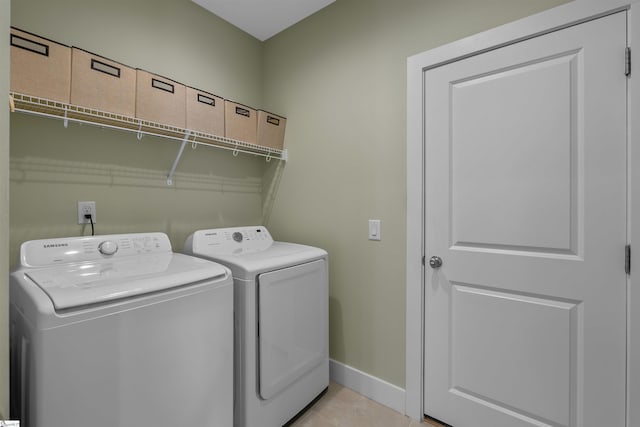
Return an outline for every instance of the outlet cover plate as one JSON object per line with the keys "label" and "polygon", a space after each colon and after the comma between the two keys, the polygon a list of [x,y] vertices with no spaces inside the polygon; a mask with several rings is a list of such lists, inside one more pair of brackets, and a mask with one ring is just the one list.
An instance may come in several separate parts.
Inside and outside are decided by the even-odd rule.
{"label": "outlet cover plate", "polygon": [[78,209],[78,224],[89,224],[91,221],[83,216],[86,214],[91,214],[94,225],[97,222],[96,217],[96,205],[95,201],[78,201],[77,205]]}

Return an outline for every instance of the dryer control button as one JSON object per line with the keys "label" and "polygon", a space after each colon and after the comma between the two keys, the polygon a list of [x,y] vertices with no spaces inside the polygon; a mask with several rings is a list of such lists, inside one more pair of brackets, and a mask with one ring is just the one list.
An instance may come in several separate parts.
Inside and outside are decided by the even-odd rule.
{"label": "dryer control button", "polygon": [[242,242],[243,238],[243,237],[242,233],[238,232],[234,232],[232,235],[233,240],[237,242]]}
{"label": "dryer control button", "polygon": [[118,246],[116,242],[112,241],[104,241],[99,244],[98,249],[101,254],[106,255],[112,255],[116,253],[118,249]]}

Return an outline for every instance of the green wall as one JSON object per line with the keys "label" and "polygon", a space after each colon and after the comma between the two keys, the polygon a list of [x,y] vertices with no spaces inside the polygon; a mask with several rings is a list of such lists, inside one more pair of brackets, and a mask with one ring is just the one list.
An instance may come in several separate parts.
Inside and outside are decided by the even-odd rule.
{"label": "green wall", "polygon": [[[401,2],[385,0],[340,0],[266,42],[264,52],[265,100],[274,111],[283,111],[288,117],[286,141],[291,159],[284,169],[266,226],[280,238],[317,245],[328,250],[330,257],[330,348],[332,358],[401,387],[405,385],[405,337],[406,97],[406,60],[409,56],[560,4],[565,0],[406,0]],[[381,242],[367,240],[368,219],[382,219]]]}
{"label": "green wall", "polygon": [[[9,374],[8,325],[8,287],[9,243],[9,115],[8,104],[6,100],[0,103],[0,243],[0,372],[0,419],[9,416]],[[0,46],[9,46],[9,30],[10,0],[0,0]],[[5,94],[9,91],[9,57],[0,50],[0,93]]]}
{"label": "green wall", "polygon": [[261,61],[262,43],[212,14],[189,0],[13,0],[11,6],[11,25],[52,39],[68,45],[77,46],[131,66],[147,70],[203,90],[256,107],[261,107]]}
{"label": "green wall", "polygon": [[[16,260],[19,242],[37,238],[85,234],[90,231],[76,224],[76,201],[96,200],[98,234],[154,230],[168,232],[175,249],[180,251],[187,233],[198,228],[265,223],[277,239],[313,244],[330,251],[330,357],[401,387],[405,384],[405,200],[406,57],[565,2],[561,0],[402,0],[340,0],[262,44],[187,0],[14,0],[11,4],[11,22],[14,26],[121,61],[256,107],[288,116],[286,143],[291,161],[285,164],[208,148],[187,149],[177,171],[174,187],[166,187],[165,178],[180,144],[147,136],[139,143],[133,134],[71,124],[66,130],[59,121],[18,114],[11,115],[10,204],[10,261]],[[6,384],[6,346],[0,346],[0,411],[7,407]],[[382,219],[382,242],[367,241],[367,219]],[[8,203],[0,202],[0,241],[6,241]],[[0,152],[0,201],[6,187],[7,156]],[[0,151],[6,148],[6,112],[0,110]],[[0,0],[0,32],[5,26],[9,0]],[[6,308],[6,283],[0,278],[0,304]],[[6,342],[6,316],[0,319],[0,342]],[[0,54],[0,76],[6,76],[7,56]],[[0,259],[7,259],[6,244],[0,251]],[[0,42],[9,44],[5,34]]]}
{"label": "green wall", "polygon": [[[231,152],[200,146],[195,150],[187,148],[178,166],[174,186],[166,186],[166,176],[178,152],[179,142],[145,136],[140,143],[133,134],[71,123],[66,130],[61,121],[14,113],[11,117],[11,263],[16,260],[19,244],[26,240],[58,236],[70,236],[89,233],[90,229],[77,224],[77,200],[91,200],[97,203],[97,234],[143,231],[162,231],[168,234],[175,250],[181,250],[186,236],[194,229],[262,223],[262,179],[266,162],[260,157],[241,155],[233,157]],[[261,108],[261,43],[257,40],[204,10],[190,0],[113,0],[108,2],[91,0],[17,0],[12,2],[11,25],[69,45],[77,46],[137,68],[142,68],[203,90]]]}

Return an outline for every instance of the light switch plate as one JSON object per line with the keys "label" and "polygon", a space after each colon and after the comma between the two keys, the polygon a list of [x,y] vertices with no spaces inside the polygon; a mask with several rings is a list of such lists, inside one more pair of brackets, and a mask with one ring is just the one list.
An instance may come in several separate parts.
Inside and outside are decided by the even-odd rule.
{"label": "light switch plate", "polygon": [[380,241],[381,239],[381,221],[377,219],[370,219],[369,222],[369,240]]}

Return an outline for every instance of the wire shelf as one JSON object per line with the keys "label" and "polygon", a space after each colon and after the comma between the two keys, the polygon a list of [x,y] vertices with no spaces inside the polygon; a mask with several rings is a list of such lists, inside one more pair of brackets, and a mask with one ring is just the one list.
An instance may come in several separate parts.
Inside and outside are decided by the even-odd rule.
{"label": "wire shelf", "polygon": [[192,130],[144,120],[137,118],[60,102],[29,95],[10,92],[13,99],[15,111],[25,113],[64,120],[66,126],[69,121],[82,123],[136,133],[139,140],[144,135],[149,135],[190,142],[194,148],[198,145],[204,145],[233,151],[234,155],[241,153],[251,154],[265,157],[269,161],[273,158],[281,160],[287,160],[287,151],[268,147]]}

